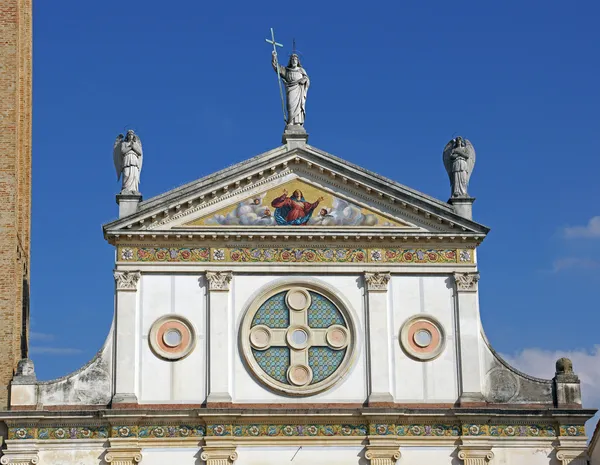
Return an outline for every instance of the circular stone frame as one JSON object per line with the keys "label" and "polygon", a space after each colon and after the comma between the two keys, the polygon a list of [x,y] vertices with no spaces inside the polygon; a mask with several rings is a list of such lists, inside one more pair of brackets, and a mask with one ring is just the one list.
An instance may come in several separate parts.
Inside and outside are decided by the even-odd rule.
{"label": "circular stone frame", "polygon": [[[189,320],[182,316],[169,314],[171,315],[165,315],[159,318],[152,324],[148,338],[149,345],[153,353],[160,358],[171,361],[181,360],[191,353],[195,346],[197,341],[196,333],[193,326]],[[177,330],[181,335],[181,340],[179,344],[175,345],[171,345],[167,344],[164,338],[166,333],[171,330]]]}
{"label": "circular stone frame", "polygon": [[[438,357],[445,349],[446,339],[444,328],[438,320],[430,315],[420,314],[409,318],[403,324],[400,331],[400,344],[404,352],[412,358],[421,361],[429,361]],[[426,346],[416,340],[417,334],[422,331],[429,333],[430,337],[430,341]]]}
{"label": "circular stone frame", "polygon": [[[358,344],[356,322],[352,312],[347,303],[324,283],[309,281],[296,280],[281,282],[267,286],[253,295],[241,319],[240,329],[238,334],[240,351],[250,374],[267,388],[282,394],[297,397],[311,396],[326,390],[338,383],[348,372],[352,366],[357,355],[357,348]],[[333,325],[329,327],[330,332],[339,331],[344,337],[334,333],[331,342],[326,341],[326,345],[337,350],[346,350],[345,356],[336,370],[324,380],[310,385],[313,375],[310,366],[290,364],[286,372],[286,378],[290,384],[285,384],[271,377],[260,367],[253,354],[252,349],[261,350],[256,343],[256,332],[265,329],[270,332],[268,328],[263,325],[251,326],[255,315],[263,303],[273,296],[281,292],[302,293],[307,297],[301,307],[294,308],[290,306],[286,295],[286,302],[290,312],[307,310],[311,303],[309,290],[322,295],[331,301],[344,318],[347,327]],[[290,324],[287,328],[286,341],[291,352],[294,346],[305,347],[311,345],[311,329],[303,325]],[[292,335],[297,329],[307,333],[308,339],[305,344],[298,345],[293,342]],[[270,347],[270,337],[263,337],[258,345],[265,349]]]}

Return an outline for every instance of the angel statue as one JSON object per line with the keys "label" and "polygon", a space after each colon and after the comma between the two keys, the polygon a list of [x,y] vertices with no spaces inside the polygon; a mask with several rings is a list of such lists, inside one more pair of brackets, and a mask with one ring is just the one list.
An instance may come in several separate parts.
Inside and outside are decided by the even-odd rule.
{"label": "angel statue", "polygon": [[310,83],[309,77],[301,65],[298,55],[294,52],[290,57],[287,67],[278,64],[276,58],[276,52],[272,53],[272,65],[275,71],[277,72],[284,82],[286,90],[287,114],[287,126],[303,126],[305,121],[305,109],[307,93]]}
{"label": "angel statue", "polygon": [[143,158],[142,144],[139,138],[133,130],[128,130],[125,137],[121,134],[118,135],[115,141],[113,149],[113,158],[115,167],[117,174],[117,181],[122,175],[122,187],[121,194],[139,194],[139,184]]}
{"label": "angel statue", "polygon": [[446,144],[443,153],[443,162],[450,179],[452,192],[451,198],[465,198],[469,197],[467,190],[470,177],[473,170],[476,158],[476,154],[473,146],[470,141],[459,136],[453,139]]}

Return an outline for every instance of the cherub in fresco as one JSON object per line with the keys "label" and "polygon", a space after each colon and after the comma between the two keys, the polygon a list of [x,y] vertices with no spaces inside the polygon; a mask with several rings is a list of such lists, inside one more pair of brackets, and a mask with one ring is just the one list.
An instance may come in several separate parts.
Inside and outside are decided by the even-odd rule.
{"label": "cherub in fresco", "polygon": [[278,225],[305,225],[310,219],[314,211],[317,207],[325,198],[319,197],[316,202],[312,203],[306,201],[300,190],[295,190],[289,198],[287,195],[287,191],[285,188],[281,196],[273,200],[271,204],[275,209],[274,217]]}

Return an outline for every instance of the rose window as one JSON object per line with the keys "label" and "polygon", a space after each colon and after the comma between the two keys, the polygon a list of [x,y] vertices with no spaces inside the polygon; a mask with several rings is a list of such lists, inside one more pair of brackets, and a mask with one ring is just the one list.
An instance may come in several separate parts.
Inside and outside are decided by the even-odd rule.
{"label": "rose window", "polygon": [[349,314],[335,297],[317,288],[288,286],[279,288],[264,296],[252,305],[245,317],[242,327],[242,349],[247,362],[259,380],[270,387],[288,394],[299,395],[310,395],[323,390],[334,384],[346,373],[352,358],[354,333]]}

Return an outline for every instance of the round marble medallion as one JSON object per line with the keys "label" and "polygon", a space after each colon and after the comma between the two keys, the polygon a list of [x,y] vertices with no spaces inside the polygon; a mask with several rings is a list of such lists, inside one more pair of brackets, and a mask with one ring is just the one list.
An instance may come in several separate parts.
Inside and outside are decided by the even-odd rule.
{"label": "round marble medallion", "polygon": [[291,383],[297,386],[302,386],[307,385],[311,381],[312,377],[312,371],[309,366],[303,365],[293,365],[288,368],[287,377]]}
{"label": "round marble medallion", "polygon": [[424,315],[420,314],[409,318],[402,326],[400,333],[400,340],[402,349],[411,357],[418,360],[425,361],[432,360],[441,354],[445,346],[445,334],[442,326],[437,319],[429,315]]}
{"label": "round marble medallion", "polygon": [[156,320],[152,325],[148,338],[149,345],[153,352],[158,356],[164,359],[171,360],[178,360],[183,358],[189,354],[193,349],[196,343],[195,331],[192,324],[186,318],[176,315],[166,315]]}
{"label": "round marble medallion", "polygon": [[286,301],[289,308],[295,311],[304,311],[310,306],[311,300],[310,294],[306,290],[297,288],[289,290],[286,296]]}

